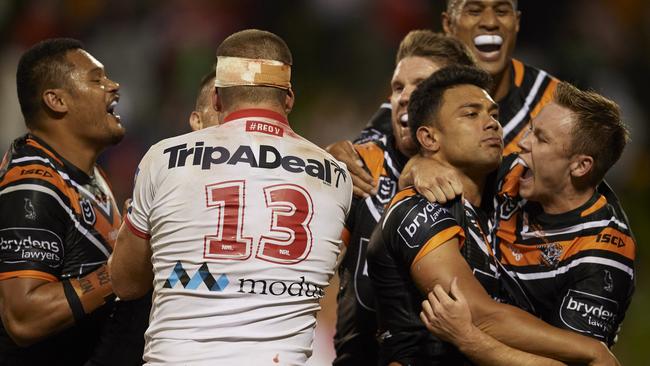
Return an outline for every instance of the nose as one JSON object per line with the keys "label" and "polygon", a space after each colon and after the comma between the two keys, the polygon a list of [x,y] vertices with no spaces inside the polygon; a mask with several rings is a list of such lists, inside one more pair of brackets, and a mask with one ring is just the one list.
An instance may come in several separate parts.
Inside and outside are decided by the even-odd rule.
{"label": "nose", "polygon": [[401,106],[407,106],[410,99],[410,97],[415,88],[415,87],[406,86],[401,93],[399,98],[399,102]]}
{"label": "nose", "polygon": [[106,91],[118,91],[120,87],[120,84],[108,78],[106,78],[106,81],[104,86]]}
{"label": "nose", "polygon": [[499,122],[492,116],[491,116],[488,112],[486,121],[484,127],[487,130],[491,129],[497,131],[501,130],[501,126]]}
{"label": "nose", "polygon": [[498,29],[499,25],[497,17],[493,8],[487,7],[481,14],[479,26],[487,30],[493,30]]}
{"label": "nose", "polygon": [[521,139],[517,142],[517,146],[521,149],[522,152],[529,152],[530,150],[530,142],[531,130],[529,125],[528,127],[526,127],[525,131]]}

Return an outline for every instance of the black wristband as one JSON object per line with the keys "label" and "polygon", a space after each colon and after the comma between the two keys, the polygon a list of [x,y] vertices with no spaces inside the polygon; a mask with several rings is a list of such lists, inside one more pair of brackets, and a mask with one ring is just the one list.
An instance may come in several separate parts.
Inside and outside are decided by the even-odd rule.
{"label": "black wristband", "polygon": [[65,296],[70,307],[72,311],[73,316],[76,322],[78,322],[85,317],[85,312],[82,305],[81,301],[72,285],[69,280],[62,281]]}

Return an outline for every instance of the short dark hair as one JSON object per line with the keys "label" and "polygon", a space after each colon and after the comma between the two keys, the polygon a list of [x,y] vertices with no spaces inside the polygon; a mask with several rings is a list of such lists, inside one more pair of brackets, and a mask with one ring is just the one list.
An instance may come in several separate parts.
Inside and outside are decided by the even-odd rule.
{"label": "short dark hair", "polygon": [[408,107],[408,121],[410,130],[413,140],[417,145],[419,149],[421,146],[417,138],[417,131],[420,126],[436,123],[436,117],[440,108],[444,93],[447,90],[460,85],[474,85],[488,91],[493,80],[488,73],[475,67],[460,65],[453,65],[441,69],[435,72],[429,77],[420,83],[411,95]]}
{"label": "short dark hair", "polygon": [[[267,59],[279,61],[290,66],[293,62],[292,55],[286,43],[278,36],[270,32],[256,29],[248,29],[233,34],[228,37],[221,43],[217,49],[216,55],[221,56],[238,57],[256,59]],[[244,101],[252,103],[258,103],[264,101],[272,101],[283,104],[288,91],[279,88],[263,86],[235,86],[237,87],[220,88],[218,89],[221,100],[225,104],[231,104],[236,101]]]}
{"label": "short dark hair", "polygon": [[[448,13],[451,12],[456,9],[457,6],[460,5],[460,0],[447,0],[446,3],[446,9]],[[513,7],[514,10],[517,10],[518,4],[518,0],[511,0]]]}
{"label": "short dark hair", "polygon": [[68,51],[84,48],[82,43],[76,39],[66,38],[54,38],[42,41],[34,45],[23,54],[19,61],[16,76],[17,93],[21,109],[26,124],[29,128],[33,123],[38,111],[41,107],[41,95],[45,89],[65,87],[73,65],[65,58]]}
{"label": "short dark hair", "polygon": [[560,82],[556,89],[553,100],[559,105],[572,111],[574,123],[571,133],[571,153],[591,156],[594,160],[593,167],[587,180],[588,184],[594,187],[601,182],[607,172],[620,157],[629,139],[629,133],[621,118],[619,106],[613,101],[593,91],[583,91],[566,82]]}
{"label": "short dark hair", "polygon": [[211,94],[205,92],[214,88],[214,80],[217,72],[213,69],[212,71],[205,74],[202,78],[198,89],[197,94],[195,105],[195,109],[197,111],[207,104],[211,104],[211,100],[206,97]]}
{"label": "short dark hair", "polygon": [[474,57],[467,47],[456,38],[427,30],[413,30],[406,35],[400,43],[396,57],[396,64],[406,57],[422,57],[444,66],[457,64],[460,65],[475,66],[476,64]]}

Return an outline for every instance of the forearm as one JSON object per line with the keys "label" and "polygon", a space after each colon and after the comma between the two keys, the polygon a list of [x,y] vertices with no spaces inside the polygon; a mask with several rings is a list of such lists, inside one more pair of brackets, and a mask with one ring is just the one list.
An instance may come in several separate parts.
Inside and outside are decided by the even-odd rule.
{"label": "forearm", "polygon": [[8,333],[17,344],[24,346],[31,344],[69,327],[104,304],[106,300],[112,293],[106,267],[102,266],[97,270],[80,279],[73,279],[60,282],[42,282],[36,283],[33,279],[19,278],[9,279],[2,282],[2,321]]}
{"label": "forearm", "polygon": [[577,333],[554,327],[524,311],[509,305],[497,304],[498,308],[488,314],[482,314],[474,317],[474,324],[481,330],[511,347],[524,351],[572,363],[582,363],[587,364],[600,358],[606,350],[602,344],[594,339],[582,336]]}
{"label": "forearm", "polygon": [[527,366],[556,366],[565,365],[564,363],[551,359],[525,352],[509,347],[483,332],[476,327],[472,327],[472,331],[466,334],[460,339],[456,340],[454,343],[464,355],[470,359],[475,365],[484,366],[516,365]]}
{"label": "forearm", "polygon": [[[52,282],[43,284],[24,294],[20,303],[3,295],[2,308],[2,322],[10,337],[20,346],[28,346],[50,335],[65,329],[74,324],[73,314],[64,294],[62,282]],[[2,287],[13,284],[11,283],[22,279],[10,279],[3,281]]]}

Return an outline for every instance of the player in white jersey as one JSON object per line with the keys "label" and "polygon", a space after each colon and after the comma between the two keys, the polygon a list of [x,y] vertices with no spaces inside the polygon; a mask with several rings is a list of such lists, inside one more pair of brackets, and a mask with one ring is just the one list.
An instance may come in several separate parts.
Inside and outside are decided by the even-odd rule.
{"label": "player in white jersey", "polygon": [[216,89],[215,106],[219,113],[220,125],[165,140],[153,146],[141,161],[136,177],[132,205],[118,237],[110,268],[115,292],[121,298],[139,297],[153,285],[154,295],[149,328],[146,333],[145,360],[149,365],[174,364],[209,365],[302,365],[310,355],[319,301],[332,275],[339,250],[340,237],[352,194],[351,180],[345,167],[323,150],[294,133],[285,119],[293,104],[293,93],[290,88],[291,53],[279,37],[265,31],[247,30],[229,36],[217,49]]}

